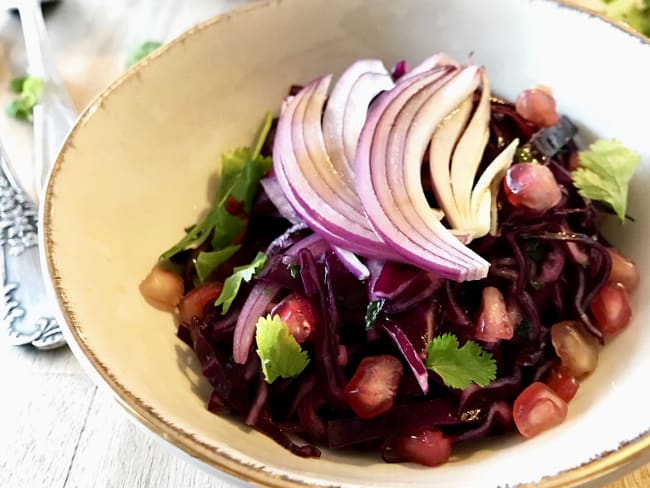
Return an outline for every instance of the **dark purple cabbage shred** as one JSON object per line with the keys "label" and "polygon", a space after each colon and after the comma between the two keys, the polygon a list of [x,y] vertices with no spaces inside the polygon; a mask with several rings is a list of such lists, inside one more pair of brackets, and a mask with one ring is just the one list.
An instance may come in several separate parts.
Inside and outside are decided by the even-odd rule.
{"label": "dark purple cabbage shred", "polygon": [[[558,360],[549,339],[549,327],[560,320],[580,320],[595,337],[602,338],[587,312],[590,303],[607,278],[611,265],[604,241],[595,227],[597,209],[578,195],[568,172],[569,156],[577,148],[569,136],[563,147],[553,147],[553,154],[545,161],[564,190],[561,204],[541,215],[512,207],[501,193],[499,197],[499,226],[496,236],[487,236],[471,243],[472,248],[491,262],[490,274],[484,281],[459,283],[446,281],[409,266],[389,263],[372,279],[372,288],[351,276],[332,251],[314,255],[307,249],[289,258],[284,251],[312,231],[303,227],[292,227],[278,215],[262,191],[252,210],[249,231],[241,251],[225,266],[226,270],[252,257],[258,250],[267,251],[268,262],[256,280],[282,286],[278,300],[292,292],[302,294],[310,303],[317,325],[304,346],[312,361],[298,377],[265,384],[253,345],[246,364],[235,364],[232,358],[233,330],[246,294],[242,292],[226,317],[210,304],[206,306],[204,319],[180,324],[177,336],[192,347],[213,390],[208,403],[208,410],[245,421],[299,457],[320,457],[316,444],[335,449],[348,448],[380,451],[386,461],[396,461],[390,447],[397,436],[437,427],[455,443],[513,430],[512,402],[530,382],[540,380]],[[386,300],[378,321],[400,328],[409,342],[411,359],[416,352],[424,360],[431,335],[452,332],[462,341],[472,339],[483,287],[497,286],[509,304],[517,304],[524,317],[512,340],[482,345],[494,355],[498,366],[498,378],[486,387],[471,386],[463,391],[446,388],[435,374],[429,373],[429,392],[425,397],[390,334],[365,329],[364,317],[369,300]],[[404,377],[392,409],[374,419],[360,419],[348,407],[342,392],[363,357],[378,354],[391,354],[404,361]],[[512,104],[493,99],[489,141],[485,154],[484,165],[516,137],[526,143],[538,129],[516,113]],[[183,253],[179,259],[186,270],[185,283],[191,289],[194,252]],[[587,267],[577,262],[566,244],[573,243],[590,258]],[[271,154],[272,135],[264,146],[264,154]],[[561,119],[567,127],[574,127],[567,118]],[[406,67],[398,64],[396,76]]]}

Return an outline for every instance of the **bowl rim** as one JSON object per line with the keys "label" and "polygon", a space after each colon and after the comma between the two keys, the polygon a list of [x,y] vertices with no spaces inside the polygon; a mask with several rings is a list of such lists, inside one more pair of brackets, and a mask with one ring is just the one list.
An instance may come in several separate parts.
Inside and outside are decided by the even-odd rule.
{"label": "bowl rim", "polygon": [[[97,356],[86,339],[82,325],[77,321],[66,295],[54,255],[54,243],[52,225],[56,181],[67,152],[74,146],[74,138],[108,97],[128,80],[140,76],[140,71],[171,49],[181,44],[197,33],[247,13],[280,4],[283,0],[259,0],[215,16],[194,25],[124,72],[94,98],[81,113],[67,137],[50,171],[40,209],[39,223],[40,229],[39,236],[44,273],[51,284],[51,294],[55,298],[67,340],[72,350],[93,380],[109,388],[112,395],[130,416],[162,440],[208,467],[254,484],[276,488],[291,488],[313,486],[303,481],[289,476],[275,475],[232,456],[197,438],[191,433],[168,421],[153,407],[147,404],[135,393],[123,386],[107,365]],[[529,487],[550,488],[577,486],[619,472],[650,456],[650,429],[633,438],[621,442],[618,449],[604,452],[578,466],[570,468],[529,483],[517,484],[517,488]],[[634,30],[626,23],[607,18],[600,12],[578,4],[576,0],[543,0],[562,8],[577,11],[598,19],[650,46],[650,38]]]}

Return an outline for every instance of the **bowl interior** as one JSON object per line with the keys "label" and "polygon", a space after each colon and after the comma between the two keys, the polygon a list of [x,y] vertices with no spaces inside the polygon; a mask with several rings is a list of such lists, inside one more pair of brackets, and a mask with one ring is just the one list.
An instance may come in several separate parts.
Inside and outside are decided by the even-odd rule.
{"label": "bowl interior", "polygon": [[[440,49],[463,61],[472,52],[473,61],[486,65],[495,93],[511,99],[522,89],[541,82],[553,88],[560,109],[578,123],[585,142],[597,137],[616,137],[642,155],[642,164],[631,188],[629,212],[636,220],[623,226],[609,225],[608,236],[644,270],[650,270],[650,257],[643,251],[650,237],[650,214],[644,212],[650,167],[650,150],[645,122],[650,101],[650,45],[598,18],[548,0],[495,0],[490,2],[430,0],[279,0],[255,5],[208,23],[179,38],[150,61],[132,70],[93,103],[72,132],[52,174],[43,211],[45,259],[76,352],[154,432],[209,464],[265,484],[284,486],[307,483],[337,486],[467,486],[468,481],[488,487],[536,481],[577,467],[648,431],[650,420],[637,400],[650,366],[650,330],[644,322],[650,312],[648,280],[643,280],[633,300],[635,318],[630,328],[602,351],[598,371],[582,384],[564,425],[524,443],[516,436],[495,439],[458,451],[450,463],[434,470],[410,465],[385,465],[375,456],[325,451],[321,460],[305,460],[289,455],[265,437],[204,409],[209,391],[190,350],[175,337],[174,318],[149,306],[141,297],[137,287],[163,249],[182,235],[183,229],[208,207],[222,151],[250,143],[265,111],[276,111],[289,86],[328,72],[338,73],[358,57],[378,57],[388,66],[404,57],[413,63]],[[557,479],[569,482],[574,471]]]}

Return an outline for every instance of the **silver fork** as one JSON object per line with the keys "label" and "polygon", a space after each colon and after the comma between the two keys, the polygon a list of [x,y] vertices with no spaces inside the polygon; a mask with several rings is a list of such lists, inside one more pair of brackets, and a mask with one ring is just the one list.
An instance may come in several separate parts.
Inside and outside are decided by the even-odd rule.
{"label": "silver fork", "polygon": [[[17,345],[30,344],[39,349],[53,349],[66,344],[59,325],[52,315],[54,307],[47,294],[39,259],[37,229],[38,214],[35,202],[31,202],[13,177],[8,159],[0,142],[0,244],[2,248],[0,255],[0,276],[2,287],[2,299],[0,303],[4,309],[3,321],[7,329],[10,342]],[[9,7],[18,9],[24,34],[29,74],[41,78],[44,83],[43,95],[33,111],[34,134],[33,161],[36,193],[40,199],[47,174],[66,136],[76,117],[76,113],[56,69],[38,0],[14,0],[9,2]]]}

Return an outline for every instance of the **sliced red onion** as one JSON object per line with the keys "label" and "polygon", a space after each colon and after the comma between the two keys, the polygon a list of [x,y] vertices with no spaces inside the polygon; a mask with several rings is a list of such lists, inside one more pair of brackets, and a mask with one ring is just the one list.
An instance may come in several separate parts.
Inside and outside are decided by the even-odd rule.
{"label": "sliced red onion", "polygon": [[384,261],[375,259],[367,259],[367,267],[369,271],[368,292],[368,300],[373,301],[377,299],[377,297],[374,292],[375,287],[385,263]]}
{"label": "sliced red onion", "polygon": [[[414,209],[403,213],[413,228],[428,242],[430,235],[436,232],[439,226],[428,205],[421,183],[421,162],[432,135],[441,120],[443,120],[465,99],[472,94],[478,83],[476,76],[472,70],[465,69],[458,72],[458,76],[453,76],[446,82],[442,80],[437,88],[433,86],[418,93],[406,104],[397,117],[395,126],[402,124],[405,128],[411,119],[409,131],[399,132],[391,128],[390,140],[397,149],[395,154],[398,158],[401,150],[402,165],[392,164],[388,165],[388,177],[390,186],[393,190],[393,197],[396,202],[409,200]],[[419,201],[419,206],[413,203]],[[408,143],[409,139],[414,142]]]}
{"label": "sliced red onion", "polygon": [[[432,185],[438,202],[445,214],[455,236],[465,232],[470,239],[496,232],[497,220],[496,198],[498,194],[498,186],[507,169],[511,164],[519,141],[514,141],[495,158],[484,171],[475,185],[476,176],[489,135],[490,103],[490,88],[487,76],[482,73],[482,93],[477,107],[473,115],[469,118],[473,103],[471,96],[438,127],[431,141],[429,159]],[[413,199],[420,209],[425,202]]]}
{"label": "sliced red onion", "polygon": [[470,96],[453,112],[443,121],[433,135],[430,146],[429,163],[432,187],[437,201],[444,213],[450,228],[463,229],[463,222],[458,210],[451,183],[450,168],[450,161],[456,144],[467,124],[473,107],[472,97]]}
{"label": "sliced red onion", "polygon": [[420,356],[407,336],[395,322],[385,321],[377,326],[386,332],[396,345],[406,360],[414,375],[423,393],[426,395],[429,389],[428,378],[428,372]]}
{"label": "sliced red onion", "polygon": [[420,62],[420,63],[404,74],[399,81],[403,81],[421,74],[440,66],[458,66],[455,60],[446,54],[441,52],[438,52]]}
{"label": "sliced red onion", "polygon": [[[254,338],[257,321],[265,312],[281,288],[278,284],[259,282],[254,285],[243,306],[234,329],[233,346],[233,359],[236,363],[245,364]],[[295,257],[301,249],[310,249],[315,256],[322,254],[328,248],[323,245],[321,237],[315,233],[298,242],[287,250],[286,255]]]}
{"label": "sliced red onion", "polygon": [[364,59],[354,63],[341,75],[330,94],[323,117],[322,127],[325,144],[333,166],[340,173],[343,180],[352,188],[354,179],[352,166],[360,133],[366,118],[368,108],[372,100],[382,91],[389,90],[394,86],[392,79],[381,61],[374,59]]}
{"label": "sliced red onion", "polygon": [[280,286],[261,282],[254,285],[248,296],[240,314],[234,330],[233,345],[233,360],[238,363],[243,364],[247,361],[250,348],[253,342],[257,321],[265,312],[275,296],[280,290]]}
{"label": "sliced red onion", "polygon": [[293,224],[297,224],[301,222],[300,218],[293,208],[283,192],[281,187],[275,176],[267,176],[260,181],[261,184],[265,192],[268,197],[278,210],[281,215]]}
{"label": "sliced red onion", "polygon": [[[322,179],[333,193],[339,197],[338,202],[333,200],[332,205],[343,211],[348,211],[348,206],[352,208],[361,216],[359,200],[351,186],[347,185],[333,164],[327,150],[324,139],[322,126],[323,108],[328,98],[328,93],[332,75],[322,77],[317,84],[312,96],[306,99],[304,123],[299,126],[292,126],[292,138],[297,149],[304,147],[309,157],[298,158],[299,164],[305,173],[314,175],[319,174]],[[338,205],[342,200],[346,205]],[[359,217],[360,222],[365,220]]]}
{"label": "sliced red onion", "polygon": [[490,90],[488,78],[483,71],[481,78],[483,86],[479,103],[466,129],[456,144],[450,168],[451,182],[458,212],[463,220],[463,228],[467,227],[468,223],[472,221],[470,210],[470,199],[472,187],[489,135],[490,105]]}
{"label": "sliced red onion", "polygon": [[394,81],[399,79],[405,75],[409,70],[409,63],[405,60],[399,60],[393,67],[391,71],[391,75]]}
{"label": "sliced red onion", "polygon": [[351,274],[361,281],[367,280],[370,274],[368,269],[355,254],[345,249],[335,246],[333,249],[340,261]]}
{"label": "sliced red onion", "polygon": [[[418,215],[409,198],[405,186],[409,186],[412,193],[423,191],[419,177],[419,166],[432,134],[438,124],[478,87],[480,71],[477,67],[458,69],[443,67],[399,82],[394,89],[386,93],[373,105],[361,135],[355,162],[358,192],[365,210],[376,232],[392,247],[409,261],[427,270],[455,280],[478,279],[486,276],[489,264],[475,253],[463,245],[438,221]],[[405,181],[399,181],[409,169],[400,170],[404,165],[412,167]],[[418,231],[427,228],[428,232],[424,235]],[[417,172],[417,178],[410,176]]]}
{"label": "sliced red onion", "polygon": [[[299,93],[286,103],[278,123],[273,156],[275,172],[281,187],[287,199],[296,212],[312,229],[333,245],[364,256],[385,259],[400,260],[400,256],[389,248],[376,234],[372,229],[358,202],[358,198],[345,184],[338,174],[326,180],[321,177],[324,165],[331,172],[331,164],[323,142],[321,123],[321,111],[331,77],[328,76],[314,81],[305,86]],[[358,203],[350,205],[351,198]],[[343,200],[344,193],[348,201]]]}
{"label": "sliced red onion", "polygon": [[494,235],[496,231],[498,210],[497,205],[497,198],[500,185],[508,169],[511,165],[517,148],[519,144],[519,139],[514,139],[484,170],[471,193],[470,206],[470,213],[471,217],[466,227],[473,232],[476,237],[485,236],[488,232]]}

